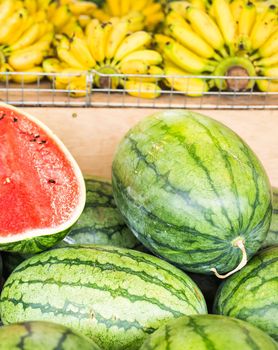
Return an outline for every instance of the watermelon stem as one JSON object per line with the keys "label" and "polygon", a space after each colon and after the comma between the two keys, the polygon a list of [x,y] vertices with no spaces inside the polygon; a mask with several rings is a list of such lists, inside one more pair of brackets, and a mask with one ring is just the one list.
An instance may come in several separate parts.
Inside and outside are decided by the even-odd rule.
{"label": "watermelon stem", "polygon": [[241,238],[235,241],[234,242],[234,246],[239,248],[242,252],[242,259],[238,266],[233,270],[224,275],[219,274],[216,269],[217,268],[211,268],[210,271],[214,272],[215,276],[216,276],[220,279],[224,279],[238,271],[244,267],[247,263],[247,255],[244,243],[244,240]]}

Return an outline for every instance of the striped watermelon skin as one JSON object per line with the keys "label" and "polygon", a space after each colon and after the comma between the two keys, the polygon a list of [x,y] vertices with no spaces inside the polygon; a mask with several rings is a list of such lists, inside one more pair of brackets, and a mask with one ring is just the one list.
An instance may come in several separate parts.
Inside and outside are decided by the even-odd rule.
{"label": "striped watermelon skin", "polygon": [[151,333],[168,320],[188,314],[207,313],[206,305],[202,294],[196,285],[186,274],[164,261],[150,255],[132,250],[113,247],[92,245],[78,246],[72,245],[66,248],[56,249],[36,255],[25,261],[15,269],[5,283],[0,300],[0,314],[4,324],[33,320],[52,320],[70,327],[95,341],[104,350],[138,349],[147,335]]}
{"label": "striped watermelon skin", "polygon": [[265,331],[277,341],[278,339],[278,250],[278,246],[267,248],[261,251],[240,271],[225,281],[220,287],[215,298],[214,309],[215,313],[238,318],[249,322]]}
{"label": "striped watermelon skin", "polygon": [[0,350],[14,350],[18,349],[23,350],[72,350],[76,349],[85,350],[100,350],[100,348],[90,340],[82,336],[68,328],[58,324],[47,322],[32,321],[34,322],[27,322],[16,324],[14,324],[0,328]]}
{"label": "striped watermelon skin", "polygon": [[118,246],[119,247],[135,249],[143,249],[141,244],[126,225],[123,218],[114,201],[111,182],[105,180],[92,177],[85,177],[86,191],[86,202],[84,210],[76,223],[71,228],[69,233],[62,243],[68,244],[94,244]]}
{"label": "striped watermelon skin", "polygon": [[249,259],[260,248],[269,228],[271,216],[271,188],[266,174],[260,162],[248,146],[232,131],[219,122],[194,112],[186,111],[167,111],[155,114],[143,120],[130,130],[119,145],[113,161],[112,176],[113,191],[116,203],[135,235],[155,254],[162,257],[186,270],[199,273],[211,273],[210,268],[215,267],[221,274],[233,270],[239,263],[243,254],[234,244],[237,239],[244,239]]}
{"label": "striped watermelon skin", "polygon": [[278,188],[274,187],[272,188],[273,198],[272,204],[273,202],[272,216],[270,228],[268,232],[267,236],[264,242],[263,243],[262,247],[266,247],[276,245],[278,245]]}
{"label": "striped watermelon skin", "polygon": [[158,330],[145,341],[140,350],[225,350],[277,350],[277,345],[274,340],[265,333],[259,329],[246,322],[229,317],[214,315],[196,315],[194,316],[186,316],[172,320]]}

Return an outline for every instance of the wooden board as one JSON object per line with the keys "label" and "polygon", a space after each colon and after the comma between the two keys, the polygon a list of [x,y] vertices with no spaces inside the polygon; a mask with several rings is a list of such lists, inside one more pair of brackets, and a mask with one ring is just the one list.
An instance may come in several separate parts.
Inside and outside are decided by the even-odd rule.
{"label": "wooden board", "polygon": [[[84,173],[109,178],[111,174],[111,165],[114,152],[119,141],[128,130],[131,127],[141,119],[148,115],[158,111],[158,109],[108,108],[26,108],[24,109],[37,117],[48,125],[63,141],[75,157]],[[240,135],[251,147],[256,153],[265,167],[273,186],[278,186],[278,111],[230,110],[202,110],[202,113],[215,118],[228,126]]]}

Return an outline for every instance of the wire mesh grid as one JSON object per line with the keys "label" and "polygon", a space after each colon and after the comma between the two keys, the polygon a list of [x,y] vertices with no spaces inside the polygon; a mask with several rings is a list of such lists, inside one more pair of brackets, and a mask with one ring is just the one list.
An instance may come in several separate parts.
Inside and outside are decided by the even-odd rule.
{"label": "wire mesh grid", "polygon": [[[22,106],[85,107],[127,107],[150,108],[221,109],[278,109],[278,90],[271,86],[278,86],[277,77],[244,77],[233,76],[229,77],[195,76],[151,76],[153,91],[149,89],[150,76],[143,75],[102,74],[95,71],[88,72],[56,73],[6,72],[0,75],[0,100],[7,103]],[[262,80],[265,92],[259,91],[255,83]],[[82,84],[69,84],[76,78],[82,78]],[[228,91],[221,88],[227,86],[228,80],[234,91]],[[206,88],[213,81],[217,81],[217,87]],[[241,90],[242,82],[249,87],[245,92]],[[101,89],[95,85],[97,81],[101,82]],[[178,86],[180,90],[176,91],[173,87]],[[61,81],[69,83],[61,85]],[[200,85],[200,79],[205,83]],[[32,79],[33,83],[26,83]],[[130,81],[137,82],[131,85]],[[199,80],[197,84],[195,79]]]}

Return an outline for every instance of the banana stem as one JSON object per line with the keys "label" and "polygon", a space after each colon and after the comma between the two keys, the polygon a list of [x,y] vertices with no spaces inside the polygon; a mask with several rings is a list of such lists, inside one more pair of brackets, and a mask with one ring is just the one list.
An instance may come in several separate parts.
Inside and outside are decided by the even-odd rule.
{"label": "banana stem", "polygon": [[214,272],[215,275],[220,279],[224,279],[228,277],[241,269],[247,264],[247,255],[244,243],[244,241],[242,238],[236,241],[235,240],[234,246],[237,247],[241,250],[242,254],[242,259],[239,265],[233,270],[224,275],[219,274],[216,269],[217,268],[211,268],[210,271]]}

